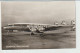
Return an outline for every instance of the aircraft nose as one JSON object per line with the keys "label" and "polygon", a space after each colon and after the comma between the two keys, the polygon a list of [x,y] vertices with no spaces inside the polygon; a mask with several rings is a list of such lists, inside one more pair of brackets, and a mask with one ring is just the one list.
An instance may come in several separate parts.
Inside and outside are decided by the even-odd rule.
{"label": "aircraft nose", "polygon": [[3,29],[7,29],[9,27],[3,27]]}

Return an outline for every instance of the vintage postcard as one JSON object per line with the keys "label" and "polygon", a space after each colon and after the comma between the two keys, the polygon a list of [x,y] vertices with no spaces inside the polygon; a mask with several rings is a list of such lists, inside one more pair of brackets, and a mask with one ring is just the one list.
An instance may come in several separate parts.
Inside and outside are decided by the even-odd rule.
{"label": "vintage postcard", "polygon": [[75,1],[33,1],[35,2],[31,1],[28,1],[24,2],[26,1],[21,2],[17,1],[18,2],[14,1],[16,2],[10,1],[3,1],[5,2],[1,2],[1,23],[2,27],[1,25],[2,33],[1,31],[2,35],[1,34],[2,38],[2,50],[8,50],[25,49],[67,49],[76,48],[76,26],[75,22],[76,18],[75,13],[76,15],[75,9],[76,11],[75,7],[76,9],[75,5]]}

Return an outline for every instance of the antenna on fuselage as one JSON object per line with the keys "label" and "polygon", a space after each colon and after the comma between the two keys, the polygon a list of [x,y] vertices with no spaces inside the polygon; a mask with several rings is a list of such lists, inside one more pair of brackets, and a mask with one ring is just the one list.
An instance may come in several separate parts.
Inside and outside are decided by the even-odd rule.
{"label": "antenna on fuselage", "polygon": [[64,25],[66,25],[66,22],[63,20],[61,24]]}
{"label": "antenna on fuselage", "polygon": [[75,25],[75,21],[73,19],[71,22],[71,25]]}
{"label": "antenna on fuselage", "polygon": [[54,25],[58,25],[59,24],[56,20],[56,22],[54,22]]}

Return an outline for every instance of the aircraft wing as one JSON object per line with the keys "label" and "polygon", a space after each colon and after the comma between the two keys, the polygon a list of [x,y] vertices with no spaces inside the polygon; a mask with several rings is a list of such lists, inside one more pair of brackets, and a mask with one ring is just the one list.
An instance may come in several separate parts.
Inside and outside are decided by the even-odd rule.
{"label": "aircraft wing", "polygon": [[74,26],[70,25],[61,25],[59,26],[51,26],[46,28],[45,27],[43,31],[48,31],[55,30],[64,29],[64,30],[69,28],[70,29]]}

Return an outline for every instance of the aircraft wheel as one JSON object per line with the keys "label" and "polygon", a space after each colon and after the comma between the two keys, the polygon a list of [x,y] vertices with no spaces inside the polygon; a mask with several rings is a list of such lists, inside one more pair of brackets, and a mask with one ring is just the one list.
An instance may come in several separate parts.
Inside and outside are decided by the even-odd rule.
{"label": "aircraft wheel", "polygon": [[44,34],[40,34],[40,37],[44,37],[45,35]]}
{"label": "aircraft wheel", "polygon": [[33,31],[31,34],[32,35],[34,35]]}

